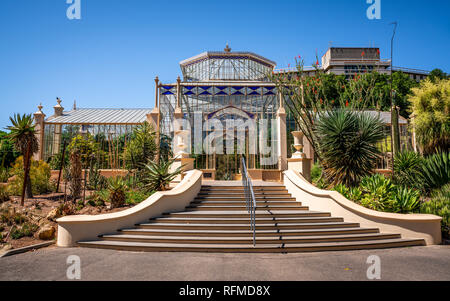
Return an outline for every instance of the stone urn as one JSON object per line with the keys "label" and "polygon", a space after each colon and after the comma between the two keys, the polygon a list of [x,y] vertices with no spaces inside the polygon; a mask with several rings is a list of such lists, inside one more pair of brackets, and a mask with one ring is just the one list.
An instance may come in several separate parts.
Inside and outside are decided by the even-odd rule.
{"label": "stone urn", "polygon": [[292,153],[292,158],[306,158],[306,154],[304,153],[303,152],[303,139],[304,135],[302,131],[293,131],[291,132],[294,139],[294,145],[293,145],[296,151],[293,155]]}

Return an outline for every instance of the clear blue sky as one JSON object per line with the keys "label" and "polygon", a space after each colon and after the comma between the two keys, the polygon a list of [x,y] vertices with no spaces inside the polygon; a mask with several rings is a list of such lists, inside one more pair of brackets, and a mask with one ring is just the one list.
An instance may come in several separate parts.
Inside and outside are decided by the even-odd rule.
{"label": "clear blue sky", "polygon": [[207,50],[222,50],[228,41],[233,50],[252,51],[277,62],[279,69],[292,62],[294,56],[302,55],[308,64],[314,62],[316,50],[321,57],[332,41],[332,46],[379,46],[384,59],[389,57],[392,28],[389,23],[393,21],[399,22],[395,47],[394,65],[429,70],[438,67],[449,73],[450,1],[424,0],[381,0],[381,20],[369,20],[366,16],[367,0],[271,0],[184,1],[128,0],[81,0],[82,20],[68,20],[66,16],[67,0],[0,0],[0,126],[2,130],[9,122],[7,117],[15,113],[33,113],[40,102],[44,104],[44,112],[50,116],[57,96],[63,99],[63,106],[70,108],[75,98],[79,107],[154,107],[154,78],[157,74],[164,82],[174,82],[180,73],[179,61]]}

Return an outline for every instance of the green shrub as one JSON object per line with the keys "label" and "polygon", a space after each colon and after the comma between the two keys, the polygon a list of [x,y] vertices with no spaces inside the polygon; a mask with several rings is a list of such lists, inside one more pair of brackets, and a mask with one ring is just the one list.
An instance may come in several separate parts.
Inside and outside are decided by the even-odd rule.
{"label": "green shrub", "polygon": [[123,156],[128,170],[142,169],[145,163],[153,159],[157,151],[157,147],[155,141],[156,134],[152,126],[147,122],[145,122],[134,128],[131,138],[126,147]]}
{"label": "green shrub", "polygon": [[423,164],[422,171],[422,176],[424,183],[425,188],[429,191],[440,188],[450,182],[450,153],[438,153],[430,156],[426,158]]}
{"label": "green shrub", "polygon": [[311,169],[311,180],[313,184],[318,185],[318,182],[321,181],[322,169],[321,165],[316,163],[316,164],[313,165]]}
{"label": "green shrub", "polygon": [[15,224],[19,225],[24,223],[27,221],[27,217],[17,212],[14,212],[10,210],[4,210],[1,212],[0,219],[1,223],[3,223],[9,226],[11,226]]}
{"label": "green shrub", "polygon": [[15,226],[11,232],[11,234],[10,234],[12,239],[19,239],[23,237],[32,237],[34,233],[38,230],[39,227],[35,224],[34,224],[27,222],[20,226]]}
{"label": "green shrub", "polygon": [[126,192],[126,203],[130,205],[134,205],[140,203],[148,198],[151,194],[143,191],[137,190],[131,190]]}
{"label": "green shrub", "polygon": [[334,187],[334,190],[338,192],[348,199],[354,201],[354,202],[359,203],[362,197],[362,191],[357,187],[355,187],[349,188],[342,184],[339,184]]}
{"label": "green shrub", "polygon": [[1,186],[0,187],[0,204],[4,202],[6,202],[10,200],[10,195],[8,187],[3,185]]}
{"label": "green shrub", "polygon": [[442,217],[441,228],[444,238],[450,238],[450,184],[447,184],[440,189],[433,192],[431,200],[427,202],[422,203],[420,210],[421,213],[432,214],[437,215]]}
{"label": "green shrub", "polygon": [[414,188],[421,189],[423,185],[422,176],[422,167],[424,159],[417,153],[408,151],[398,153],[395,157],[394,172],[394,180],[396,184]]}
{"label": "green shrub", "polygon": [[9,171],[7,168],[4,168],[0,167],[0,183],[7,183],[10,176]]}
{"label": "green shrub", "polygon": [[[36,161],[32,160],[30,168],[30,177],[32,186],[32,190],[33,194],[42,194],[51,192],[55,190],[54,184],[50,181],[51,173],[50,166],[46,163],[42,161]],[[15,177],[9,185],[9,192],[13,195],[21,195],[22,191],[24,173],[23,168],[23,158],[21,155],[16,161],[10,173]]]}
{"label": "green shrub", "polygon": [[91,164],[88,175],[88,183],[87,185],[89,190],[101,190],[106,188],[108,183],[107,182],[107,178],[102,175],[101,174],[98,168],[98,165],[92,164]]}

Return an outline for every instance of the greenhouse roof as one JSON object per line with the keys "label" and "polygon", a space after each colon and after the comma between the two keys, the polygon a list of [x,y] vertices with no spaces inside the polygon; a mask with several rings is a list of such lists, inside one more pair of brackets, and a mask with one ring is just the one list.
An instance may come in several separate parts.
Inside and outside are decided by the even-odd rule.
{"label": "greenhouse roof", "polygon": [[239,59],[248,58],[273,68],[277,65],[275,62],[257,54],[250,52],[237,52],[215,51],[208,51],[182,61],[180,63],[181,66],[186,66],[197,63],[204,60],[209,59]]}
{"label": "greenhouse roof", "polygon": [[[374,116],[379,116],[379,117],[383,122],[385,124],[391,124],[391,112],[383,112],[372,110],[366,110],[364,112]],[[407,120],[408,119],[403,118],[405,117],[399,116],[399,124],[405,125],[408,123]]]}
{"label": "greenhouse roof", "polygon": [[150,113],[153,109],[128,109],[122,108],[118,109],[110,108],[105,109],[95,108],[78,108],[70,111],[64,112],[62,116],[51,116],[44,122],[52,124],[139,124],[146,121],[146,114]]}

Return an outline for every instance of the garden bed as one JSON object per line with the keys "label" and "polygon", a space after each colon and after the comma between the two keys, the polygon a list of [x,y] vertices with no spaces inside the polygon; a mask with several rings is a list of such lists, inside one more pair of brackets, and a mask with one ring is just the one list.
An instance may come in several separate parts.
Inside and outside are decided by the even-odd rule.
{"label": "garden bed", "polygon": [[[40,229],[44,227],[54,227],[55,231],[53,236],[57,238],[57,224],[55,219],[59,217],[59,214],[54,217],[51,216],[53,212],[65,204],[69,204],[71,212],[65,212],[71,215],[97,215],[122,211],[132,207],[132,204],[127,204],[119,208],[109,209],[110,205],[107,201],[104,206],[93,206],[86,204],[81,207],[79,201],[74,205],[70,202],[64,202],[64,194],[60,193],[45,194],[47,195],[36,196],[32,199],[26,199],[24,206],[20,206],[20,197],[11,197],[11,200],[0,204],[0,252],[10,248],[15,249],[33,245],[49,241],[40,239],[38,235]],[[14,229],[23,228],[23,224],[29,224],[34,225],[32,231],[23,231],[27,233],[14,232]],[[93,193],[89,191],[85,194],[88,196]],[[8,223],[8,219],[12,220]]]}

